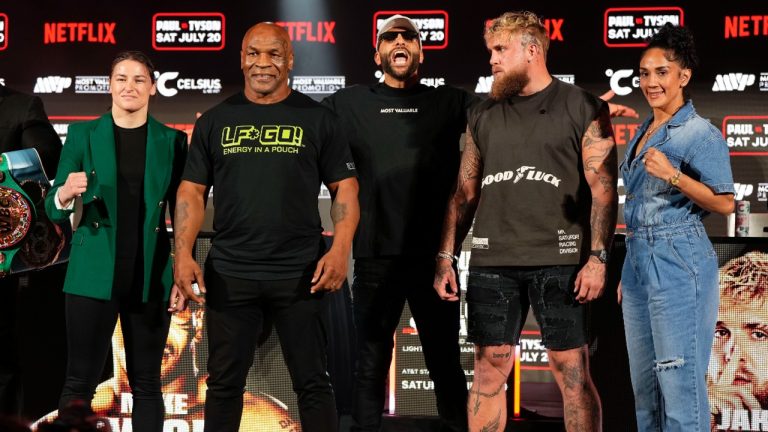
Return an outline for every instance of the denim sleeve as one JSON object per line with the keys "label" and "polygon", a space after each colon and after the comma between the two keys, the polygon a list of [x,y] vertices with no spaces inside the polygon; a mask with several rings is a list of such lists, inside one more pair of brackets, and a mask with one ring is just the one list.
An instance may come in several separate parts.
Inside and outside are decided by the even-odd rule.
{"label": "denim sleeve", "polygon": [[729,152],[726,142],[720,134],[716,133],[710,133],[708,137],[695,146],[692,150],[688,164],[694,173],[698,174],[700,181],[712,189],[715,194],[734,193],[733,177],[731,168]]}

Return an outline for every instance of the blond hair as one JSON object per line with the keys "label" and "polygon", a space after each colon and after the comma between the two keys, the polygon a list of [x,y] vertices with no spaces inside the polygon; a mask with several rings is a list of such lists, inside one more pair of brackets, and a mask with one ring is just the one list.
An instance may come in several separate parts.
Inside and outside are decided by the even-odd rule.
{"label": "blond hair", "polygon": [[527,11],[522,11],[518,12],[507,12],[492,20],[485,30],[485,36],[486,38],[506,32],[510,37],[519,34],[522,46],[525,47],[532,44],[538,46],[545,59],[549,45],[549,38],[546,30],[540,18],[534,13]]}
{"label": "blond hair", "polygon": [[759,303],[758,307],[764,305],[768,296],[768,253],[753,251],[728,261],[720,270],[720,277],[721,297],[728,298],[733,302],[739,304]]}

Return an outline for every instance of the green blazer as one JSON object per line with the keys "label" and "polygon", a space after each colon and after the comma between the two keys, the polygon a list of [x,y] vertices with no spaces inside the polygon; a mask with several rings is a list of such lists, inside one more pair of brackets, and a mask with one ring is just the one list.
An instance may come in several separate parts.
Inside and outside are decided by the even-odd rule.
{"label": "green blazer", "polygon": [[[68,219],[73,210],[58,210],[54,202],[57,191],[65,182],[71,172],[85,172],[88,178],[87,190],[82,195],[83,212],[79,225],[73,234],[71,252],[63,292],[105,300],[110,300],[115,276],[115,240],[117,220],[117,172],[113,120],[110,112],[94,120],[70,125],[59,163],[56,179],[46,198],[46,212],[52,221],[60,222]],[[166,207],[170,204],[172,213],[177,188],[179,184],[187,152],[187,142],[185,133],[167,127],[149,116],[144,181],[143,258],[144,267],[143,302],[162,296],[167,300],[173,282],[171,250],[165,222]]]}

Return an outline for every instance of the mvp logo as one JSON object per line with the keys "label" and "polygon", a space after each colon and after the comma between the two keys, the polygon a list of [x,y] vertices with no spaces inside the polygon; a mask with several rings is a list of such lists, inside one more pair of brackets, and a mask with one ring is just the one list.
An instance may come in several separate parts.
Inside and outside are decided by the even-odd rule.
{"label": "mvp logo", "polygon": [[756,74],[728,73],[730,74],[718,74],[711,90],[715,92],[722,91],[744,91],[747,86],[753,85],[756,79]]}
{"label": "mvp logo", "polygon": [[72,77],[50,76],[47,77],[38,77],[33,92],[36,93],[62,93],[64,89],[69,88],[72,83]]}
{"label": "mvp logo", "polygon": [[239,146],[243,140],[252,141],[258,140],[261,145],[275,145],[302,146],[303,128],[296,126],[287,126],[265,125],[260,128],[250,125],[241,125],[233,127],[224,127],[222,131],[222,136],[221,143],[223,147]]}

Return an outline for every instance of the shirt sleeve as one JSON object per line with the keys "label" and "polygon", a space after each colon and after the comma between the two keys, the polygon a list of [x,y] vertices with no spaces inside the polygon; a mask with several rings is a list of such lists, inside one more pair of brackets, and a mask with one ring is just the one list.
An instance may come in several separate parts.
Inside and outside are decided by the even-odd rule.
{"label": "shirt sleeve", "polygon": [[70,200],[69,204],[65,206],[62,205],[60,200],[59,198],[59,194],[60,188],[56,190],[54,202],[56,209],[61,210],[73,210],[74,208],[74,204],[75,200],[74,199]]}
{"label": "shirt sleeve", "polygon": [[335,112],[336,112],[335,96],[335,92],[334,94],[328,96],[324,98],[321,102],[321,104],[325,106]]}
{"label": "shirt sleeve", "polygon": [[212,185],[213,177],[209,138],[209,123],[204,115],[196,121],[193,131],[182,179],[191,182],[204,185]]}
{"label": "shirt sleeve", "polygon": [[735,193],[735,192],[728,148],[726,142],[720,134],[716,133],[710,133],[709,139],[704,140],[692,150],[691,157],[688,163],[691,170],[696,174],[700,181],[712,189],[715,194]]}
{"label": "shirt sleeve", "polygon": [[321,180],[327,185],[347,178],[356,176],[356,168],[351,153],[348,139],[341,126],[338,116],[329,112],[325,119],[326,125],[319,157]]}
{"label": "shirt sleeve", "polygon": [[23,133],[21,139],[21,147],[25,149],[28,148],[33,148],[37,150],[46,173],[50,179],[56,178],[57,166],[62,149],[62,144],[58,135],[49,121],[46,114],[41,100],[37,97],[33,97],[25,120],[23,124]]}

